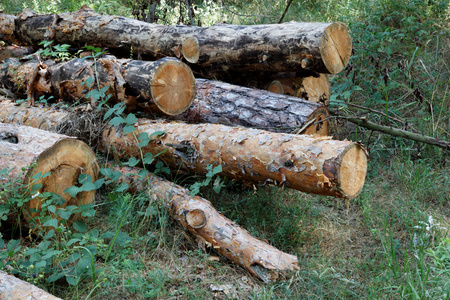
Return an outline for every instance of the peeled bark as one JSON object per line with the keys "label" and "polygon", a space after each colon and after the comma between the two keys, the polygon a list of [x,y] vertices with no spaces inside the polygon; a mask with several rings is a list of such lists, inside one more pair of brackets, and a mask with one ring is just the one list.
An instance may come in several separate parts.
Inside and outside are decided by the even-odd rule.
{"label": "peeled bark", "polygon": [[15,45],[10,46],[6,46],[2,47],[0,44],[0,62],[7,59],[7,58],[14,57],[20,57],[33,53],[33,51],[32,47],[22,47]]}
{"label": "peeled bark", "polygon": [[267,90],[273,92],[288,95],[290,95],[327,106],[329,105],[330,95],[330,86],[329,79],[327,74],[320,74],[320,76],[318,77],[311,76],[307,77],[291,77],[279,78],[272,81],[267,88]]}
{"label": "peeled bark", "polygon": [[162,199],[169,206],[171,215],[185,230],[190,232],[196,239],[211,247],[220,254],[241,266],[254,276],[265,282],[270,282],[277,279],[280,274],[290,271],[299,269],[297,262],[297,257],[283,252],[272,246],[254,237],[234,222],[228,219],[215,209],[209,201],[198,196],[190,197],[189,190],[152,174],[142,179],[138,178],[139,169],[126,167],[117,167],[113,169],[121,172],[122,176],[118,181],[128,183],[131,191],[147,192],[152,199]]}
{"label": "peeled bark", "polygon": [[168,26],[152,24],[117,16],[102,16],[87,7],[83,7],[79,11],[54,15],[38,15],[28,10],[18,16],[0,15],[0,32],[6,41],[19,42],[36,45],[43,40],[54,40],[57,44],[65,43],[77,46],[92,45],[109,48],[112,52],[120,52],[129,57],[131,46],[134,53],[153,58],[159,58],[165,56],[184,56],[198,71],[210,76],[216,73],[234,71],[256,71],[285,72],[296,71],[334,74],[340,72],[347,64],[351,55],[352,43],[347,26],[340,22],[330,23],[302,23],[292,22],[280,24],[260,25],[241,25],[219,24],[209,27],[181,26]]}
{"label": "peeled bark", "polygon": [[[94,88],[100,89],[109,86],[105,94],[113,96],[111,101],[124,102],[129,110],[140,109],[149,112],[167,115],[175,115],[181,113],[189,107],[195,96],[195,79],[189,67],[176,59],[166,58],[153,62],[149,62],[126,59],[118,59],[108,55],[96,60],[76,58],[66,62],[57,63],[51,60],[44,61],[34,60],[22,62],[16,59],[9,59],[0,66],[0,84],[20,95],[27,95],[31,100],[41,95],[52,95],[57,99],[76,101],[85,98],[88,91]],[[91,78],[92,86],[86,84],[87,78]]]}
{"label": "peeled bark", "polygon": [[367,169],[367,153],[362,145],[348,141],[337,141],[327,137],[316,137],[308,135],[295,135],[269,132],[260,130],[212,124],[195,125],[179,123],[168,123],[164,121],[152,121],[141,119],[135,124],[135,136],[145,132],[149,135],[160,130],[165,133],[151,141],[147,146],[139,148],[132,134],[125,135],[113,128],[104,131],[101,147],[104,151],[111,150],[116,158],[126,159],[132,157],[140,158],[141,152],[157,154],[171,169],[206,174],[208,165],[222,165],[222,175],[235,179],[240,179],[257,183],[268,183],[291,188],[310,193],[350,199],[354,198],[362,191]]}
{"label": "peeled bark", "polygon": [[27,299],[52,300],[63,300],[60,298],[56,297],[41,289],[29,283],[19,279],[0,270],[0,298],[4,300],[23,300]]}
{"label": "peeled bark", "polygon": [[324,107],[315,103],[294,97],[290,97],[256,89],[242,87],[221,82],[202,79],[196,79],[197,87],[197,95],[191,107],[181,114],[171,118],[191,123],[216,123],[235,126],[236,125],[265,129],[269,131],[292,133],[295,129],[298,133],[307,134],[328,135],[329,129],[327,118],[328,116],[328,110]]}
{"label": "peeled bark", "polygon": [[[39,215],[39,212],[31,212],[30,208],[40,210],[42,197],[38,196],[46,191],[60,195],[65,202],[59,206],[63,208],[69,205],[81,205],[92,203],[95,197],[95,191],[79,192],[75,198],[64,192],[67,188],[78,184],[78,178],[80,174],[87,174],[97,181],[99,169],[94,152],[85,143],[74,138],[30,127],[0,123],[0,170],[7,168],[9,177],[22,183],[25,190],[34,195],[33,199],[24,204],[29,214],[24,215],[26,219],[32,218]],[[36,184],[43,184],[40,189],[32,189]],[[8,179],[1,179],[3,182]]]}

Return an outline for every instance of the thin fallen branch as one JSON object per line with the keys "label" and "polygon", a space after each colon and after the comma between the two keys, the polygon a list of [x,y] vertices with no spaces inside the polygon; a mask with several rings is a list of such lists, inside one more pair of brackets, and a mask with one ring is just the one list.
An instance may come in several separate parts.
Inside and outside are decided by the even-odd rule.
{"label": "thin fallen branch", "polygon": [[445,149],[450,150],[450,142],[427,136],[415,133],[400,129],[393,128],[388,126],[385,126],[368,121],[364,118],[350,117],[346,117],[347,120],[362,127],[376,131],[382,132],[394,136],[401,137],[407,139],[440,147]]}

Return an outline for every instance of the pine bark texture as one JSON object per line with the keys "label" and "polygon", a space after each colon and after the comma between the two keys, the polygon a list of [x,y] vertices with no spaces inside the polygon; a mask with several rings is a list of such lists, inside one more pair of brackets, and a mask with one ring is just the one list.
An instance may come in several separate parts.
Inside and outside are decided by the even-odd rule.
{"label": "pine bark texture", "polygon": [[161,198],[170,209],[170,214],[184,229],[192,234],[200,244],[205,244],[233,262],[241,266],[254,276],[265,282],[270,282],[275,280],[286,272],[299,269],[297,262],[297,257],[283,252],[272,246],[252,236],[244,229],[218,212],[208,200],[198,196],[191,197],[187,189],[152,174],[141,180],[138,175],[139,169],[127,167],[115,167],[114,170],[121,172],[123,176],[117,181],[128,183],[131,192],[135,191],[148,193],[150,198],[156,200]]}
{"label": "pine bark texture", "polygon": [[[29,210],[33,208],[39,210],[41,206],[41,198],[36,193],[51,192],[60,195],[65,201],[60,207],[71,205],[78,206],[94,202],[95,191],[81,192],[74,198],[64,192],[65,189],[78,184],[78,178],[80,174],[89,174],[93,180],[97,180],[99,169],[94,152],[85,143],[74,138],[33,128],[28,126],[24,126],[0,123],[0,170],[6,168],[10,177],[23,183],[25,188],[36,197],[25,204],[25,208]],[[40,183],[42,187],[33,192],[33,186]],[[29,216],[33,217],[39,215],[39,212],[29,212]],[[37,179],[32,177],[41,172],[42,177]],[[48,176],[44,177],[47,172],[51,172]],[[21,168],[26,169],[24,173]]]}
{"label": "pine bark texture", "polygon": [[19,279],[0,270],[0,298],[3,300],[30,300],[34,299],[45,300],[63,300],[60,298],[56,297],[41,289],[29,283]]}
{"label": "pine bark texture", "polygon": [[327,106],[329,105],[330,97],[330,87],[329,78],[327,74],[320,74],[319,77],[310,76],[308,77],[292,77],[278,78],[274,80],[268,85],[267,90],[273,92],[288,95],[290,95]]}
{"label": "pine bark texture", "polygon": [[367,169],[367,154],[362,145],[348,141],[337,141],[327,137],[316,137],[308,135],[295,135],[269,132],[260,130],[212,124],[203,124],[197,125],[140,119],[135,125],[136,137],[145,132],[149,135],[159,131],[166,132],[151,141],[148,145],[139,149],[133,135],[125,135],[113,128],[104,131],[101,146],[102,151],[112,151],[117,159],[140,158],[140,151],[157,155],[173,170],[181,170],[193,173],[207,174],[207,165],[222,165],[222,175],[235,179],[240,179],[257,183],[263,183],[284,186],[305,192],[350,199],[354,198],[362,191]]}
{"label": "pine bark texture", "polygon": [[[62,99],[72,101],[77,101],[84,98],[89,91],[94,88],[100,89],[109,86],[106,93],[112,96],[111,102],[124,102],[129,110],[139,109],[148,112],[166,115],[175,115],[181,113],[189,107],[195,96],[195,79],[189,67],[176,59],[166,58],[150,62],[125,59],[117,59],[113,56],[107,55],[97,60],[76,58],[66,62],[57,63],[53,60],[41,61],[37,59],[26,61],[21,61],[17,59],[9,59],[0,66],[0,84],[12,91],[22,95],[35,98],[40,95],[52,95],[57,99]],[[93,85],[89,86],[85,82],[90,77]],[[97,78],[100,86],[97,85]]]}
{"label": "pine bark texture", "polygon": [[264,129],[269,131],[289,133],[299,128],[299,133],[306,134],[328,135],[329,131],[328,120],[328,110],[320,104],[313,103],[299,98],[276,94],[263,90],[248,88],[221,82],[202,79],[196,79],[197,93],[196,97],[191,106],[182,114],[172,117],[172,119],[184,121],[190,123],[216,123],[225,125],[250,127]]}
{"label": "pine bark texture", "polygon": [[332,74],[340,72],[347,64],[351,55],[352,43],[347,26],[341,22],[329,23],[302,23],[292,22],[280,24],[260,25],[241,25],[219,24],[209,27],[181,26],[168,26],[148,23],[118,16],[99,15],[87,7],[83,7],[79,11],[54,15],[38,15],[28,10],[24,11],[18,17],[0,14],[0,32],[7,41],[36,45],[43,40],[53,40],[58,44],[65,43],[80,47],[90,45],[104,47],[124,53],[128,58],[132,45],[133,52],[154,58],[166,56],[183,56],[190,62],[195,70],[211,76],[215,73],[234,71],[258,71],[281,72],[299,71]]}

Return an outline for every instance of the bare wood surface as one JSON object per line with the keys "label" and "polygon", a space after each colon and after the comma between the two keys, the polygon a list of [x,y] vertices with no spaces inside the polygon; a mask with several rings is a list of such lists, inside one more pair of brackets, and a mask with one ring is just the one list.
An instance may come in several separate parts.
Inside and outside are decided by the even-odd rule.
{"label": "bare wood surface", "polygon": [[[35,59],[28,61],[21,61],[17,59],[9,59],[0,66],[0,84],[17,94],[36,97],[42,95],[52,95],[57,99],[62,99],[72,101],[78,101],[84,98],[88,91],[94,88],[100,88],[109,87],[105,93],[112,96],[111,101],[123,101],[129,110],[139,109],[149,112],[166,115],[175,115],[181,113],[189,107],[195,96],[195,79],[189,67],[176,59],[166,58],[150,62],[125,59],[118,60],[113,56],[107,55],[97,60],[76,58],[66,62],[57,63],[51,60],[43,61]],[[88,86],[85,82],[89,78],[93,79],[92,85]]]}
{"label": "bare wood surface", "polygon": [[[87,7],[83,7],[79,11],[54,15],[38,15],[28,10],[18,16],[0,15],[0,32],[6,41],[19,42],[36,45],[43,40],[53,40],[57,43],[65,43],[77,46],[92,45],[108,48],[129,57],[131,46],[134,52],[154,59],[169,56],[179,57],[183,54],[190,63],[206,76],[212,76],[216,73],[234,71],[258,71],[281,72],[299,71],[334,74],[340,72],[347,64],[351,55],[352,43],[347,26],[341,22],[329,23],[302,23],[292,22],[280,24],[258,25],[241,25],[219,24],[209,27],[181,26],[169,26],[147,23],[123,17],[100,15]],[[189,45],[183,45],[186,40]]]}
{"label": "bare wood surface", "polygon": [[29,283],[19,279],[0,270],[0,298],[3,300],[30,300],[34,299],[45,300],[63,300],[60,298],[56,297],[41,289]]}
{"label": "bare wood surface", "polygon": [[[310,193],[351,199],[356,197],[361,191],[364,184],[367,167],[367,154],[362,145],[348,141],[337,141],[327,137],[316,137],[308,135],[295,135],[269,132],[260,130],[212,124],[201,124],[197,125],[140,119],[135,126],[136,137],[145,132],[149,135],[162,130],[165,134],[152,141],[146,146],[140,149],[145,153],[150,152],[154,155],[162,153],[159,157],[170,167],[175,170],[206,174],[208,165],[222,165],[222,175],[235,179],[240,179],[254,182],[267,183],[291,188]],[[104,151],[112,151],[117,158],[126,159],[130,157],[140,158],[140,151],[132,134],[125,135],[113,128],[104,131],[101,147]]]}
{"label": "bare wood surface", "polygon": [[113,169],[121,172],[122,176],[118,181],[128,183],[131,191],[148,192],[150,199],[162,199],[170,209],[170,214],[184,229],[192,234],[198,242],[208,245],[220,254],[229,259],[234,263],[241,266],[254,276],[266,282],[270,282],[290,271],[299,269],[296,256],[285,253],[270,245],[252,236],[244,229],[218,212],[208,200],[198,196],[191,197],[187,189],[159,177],[150,173],[146,178],[142,179],[137,175],[140,169],[127,167],[116,167]]}
{"label": "bare wood surface", "polygon": [[[10,177],[23,183],[25,188],[34,196],[32,200],[28,201],[25,206],[29,213],[25,215],[26,219],[37,216],[40,212],[31,212],[30,209],[40,210],[42,198],[38,195],[44,192],[56,193],[61,196],[64,202],[60,207],[71,205],[78,206],[94,202],[95,191],[81,192],[74,198],[64,192],[65,189],[78,184],[78,178],[80,174],[87,174],[97,181],[99,169],[94,152],[85,143],[74,138],[26,126],[15,125],[0,123],[0,169],[7,168]],[[33,185],[42,183],[42,187],[33,191]],[[42,177],[37,179],[32,177],[40,173]],[[42,176],[48,172],[47,176]]]}
{"label": "bare wood surface", "polygon": [[288,95],[290,95],[327,106],[329,105],[330,95],[330,86],[329,79],[327,74],[321,74],[317,77],[312,76],[304,77],[284,77],[278,78],[274,80],[268,85],[267,90],[273,92]]}
{"label": "bare wood surface", "polygon": [[197,94],[191,106],[182,114],[170,118],[191,123],[216,123],[233,126],[237,125],[242,126],[263,129],[270,131],[290,133],[297,129],[299,133],[306,134],[329,135],[328,110],[322,105],[294,97],[290,97],[252,88],[248,88],[221,82],[202,79],[196,79]]}

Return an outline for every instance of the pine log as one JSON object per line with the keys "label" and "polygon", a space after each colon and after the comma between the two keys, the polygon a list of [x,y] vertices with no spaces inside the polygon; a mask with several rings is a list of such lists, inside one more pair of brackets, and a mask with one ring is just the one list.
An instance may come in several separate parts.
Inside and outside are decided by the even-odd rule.
{"label": "pine log", "polygon": [[110,53],[119,52],[129,57],[131,48],[143,57],[158,58],[165,56],[182,56],[206,76],[213,76],[216,72],[243,71],[258,71],[281,72],[299,71],[332,74],[340,72],[347,64],[351,55],[352,43],[348,28],[345,24],[339,22],[329,23],[302,23],[292,22],[280,24],[258,25],[241,25],[219,24],[209,27],[181,26],[169,26],[147,23],[123,17],[100,15],[85,6],[78,11],[56,15],[38,15],[28,9],[16,17],[4,14],[0,15],[0,32],[4,40],[16,43],[20,42],[37,46],[43,40],[53,40],[58,44],[64,43],[76,46],[92,45],[109,48]]}
{"label": "pine log", "polygon": [[308,134],[329,135],[328,110],[324,106],[308,101],[294,97],[285,96],[261,90],[243,87],[221,82],[202,79],[196,79],[197,91],[197,95],[191,107],[182,114],[170,118],[183,121],[190,123],[217,123],[227,125],[237,125],[265,129],[269,131],[290,133],[297,129],[297,133]]}
{"label": "pine log", "polygon": [[[0,170],[7,168],[9,177],[22,183],[25,190],[35,197],[24,205],[28,213],[24,216],[28,220],[40,214],[29,209],[40,210],[42,198],[38,195],[47,192],[54,193],[61,196],[64,201],[63,205],[57,206],[63,208],[69,205],[74,205],[78,206],[94,202],[95,191],[79,192],[75,198],[64,192],[64,190],[74,185],[78,185],[78,178],[80,174],[87,174],[97,181],[99,169],[94,152],[83,142],[71,137],[25,126],[0,123]],[[33,190],[33,185],[42,184],[41,188]],[[42,177],[36,179],[32,177],[40,173]],[[0,183],[10,179],[3,178]],[[71,219],[79,218],[81,216],[77,215]],[[48,172],[48,176],[42,176]]]}
{"label": "pine log", "polygon": [[265,282],[273,281],[286,272],[299,269],[296,256],[285,253],[270,245],[252,236],[244,229],[218,212],[209,201],[198,196],[191,197],[187,189],[152,174],[142,179],[137,175],[140,169],[127,167],[117,167],[113,169],[122,173],[119,182],[128,183],[130,192],[146,192],[152,200],[161,199],[170,209],[170,214],[184,229],[192,234],[198,241],[211,247],[220,254],[237,264],[241,266],[254,276]]}
{"label": "pine log", "polygon": [[308,135],[297,135],[269,132],[260,130],[212,124],[203,124],[197,125],[140,119],[135,125],[136,137],[145,132],[150,136],[152,133],[161,131],[166,133],[153,140],[146,146],[141,148],[137,147],[137,142],[132,134],[125,135],[113,128],[104,131],[100,148],[104,151],[112,151],[116,158],[126,159],[132,157],[140,158],[141,152],[158,155],[171,169],[206,174],[208,165],[222,165],[222,175],[235,179],[240,179],[257,183],[266,183],[284,186],[305,192],[350,199],[354,198],[361,192],[365,179],[367,167],[367,153],[361,144],[348,141],[337,141],[327,137],[316,137]]}
{"label": "pine log", "polygon": [[26,300],[31,299],[48,300],[63,300],[60,298],[56,297],[41,289],[29,283],[19,279],[0,270],[0,299],[5,300]]}
{"label": "pine log", "polygon": [[288,95],[290,95],[327,106],[329,105],[330,95],[330,86],[329,79],[327,74],[320,74],[320,76],[318,77],[311,76],[307,77],[295,77],[279,78],[273,81],[268,85],[267,90],[273,92]]}
{"label": "pine log", "polygon": [[[100,89],[109,86],[106,93],[112,96],[111,101],[123,101],[129,110],[139,109],[157,114],[174,115],[181,113],[189,107],[195,96],[195,79],[189,67],[176,59],[164,58],[154,62],[149,62],[126,59],[117,59],[112,56],[108,55],[98,59],[95,63],[92,59],[81,59],[77,58],[66,62],[57,63],[53,60],[41,61],[37,59],[23,62],[17,59],[10,58],[0,66],[0,84],[20,95],[26,95],[30,98],[41,95],[52,95],[57,99],[76,101],[84,98],[89,90],[95,88]],[[89,87],[84,83],[89,78],[98,78],[99,86],[96,86],[97,80]]]}

